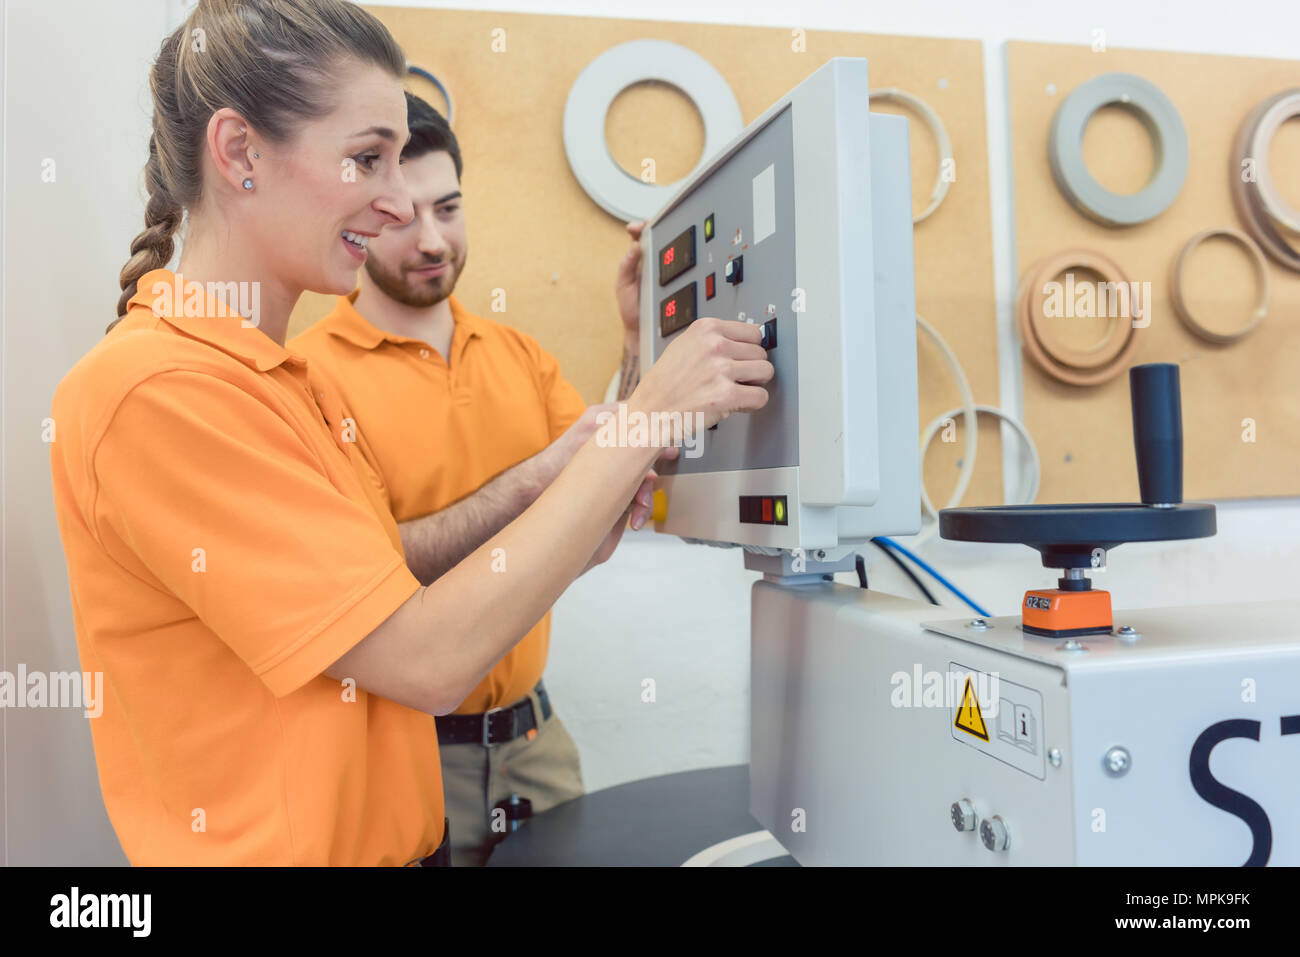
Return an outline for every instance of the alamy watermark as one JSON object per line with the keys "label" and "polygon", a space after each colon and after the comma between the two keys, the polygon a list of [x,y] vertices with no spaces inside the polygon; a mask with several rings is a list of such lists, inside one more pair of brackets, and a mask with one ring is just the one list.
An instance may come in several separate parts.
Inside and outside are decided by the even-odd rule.
{"label": "alamy watermark", "polygon": [[98,718],[103,712],[103,672],[28,672],[25,664],[19,664],[17,672],[0,671],[0,708],[21,708],[84,709],[86,718]]}
{"label": "alamy watermark", "polygon": [[[174,274],[174,282],[156,281],[149,290],[154,297],[151,308],[155,316],[167,318],[185,317],[192,318],[241,318],[241,326],[247,328],[258,327],[260,320],[260,281],[201,282],[194,280],[186,281],[181,274]],[[209,309],[209,301],[215,304],[215,309]]]}
{"label": "alamy watermark", "polygon": [[679,446],[686,458],[702,456],[701,437],[706,428],[706,418],[702,412],[651,412],[629,411],[625,403],[619,403],[617,413],[602,410],[596,417],[596,441],[600,447],[654,447]]}
{"label": "alamy watermark", "polygon": [[1043,285],[1043,315],[1048,318],[1131,318],[1133,328],[1145,328],[1151,324],[1150,312],[1152,295],[1150,282],[1075,281],[1074,273],[1066,272],[1064,283],[1049,281]]}

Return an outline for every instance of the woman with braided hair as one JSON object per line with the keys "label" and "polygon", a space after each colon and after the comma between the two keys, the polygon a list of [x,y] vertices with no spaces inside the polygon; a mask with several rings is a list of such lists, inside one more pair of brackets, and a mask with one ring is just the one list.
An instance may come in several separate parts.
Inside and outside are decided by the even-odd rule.
{"label": "woman with braided hair", "polygon": [[[450,712],[589,564],[604,559],[631,511],[645,512],[658,448],[604,447],[587,438],[535,503],[459,565],[426,587],[407,569],[382,486],[355,451],[355,425],[307,361],[283,347],[290,313],[301,292],[350,293],[369,238],[414,216],[398,163],[407,132],[403,52],[376,18],[346,0],[201,0],[186,22],[163,41],[150,75],[154,113],[146,170],[145,229],[132,241],[114,325],[60,383],[52,403],[58,438],[51,446],[56,510],[68,565],[81,667],[104,675],[105,701],[91,728],[104,801],[124,850],[134,864],[407,864],[429,859],[446,840],[434,715]],[[628,400],[633,412],[700,413],[705,425],[764,404],[771,371],[755,326],[706,318],[680,334]]]}

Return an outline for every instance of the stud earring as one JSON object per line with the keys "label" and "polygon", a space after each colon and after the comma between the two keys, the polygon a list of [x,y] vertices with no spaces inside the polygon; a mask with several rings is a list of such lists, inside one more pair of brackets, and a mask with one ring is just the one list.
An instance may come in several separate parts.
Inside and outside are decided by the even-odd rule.
{"label": "stud earring", "polygon": [[246,190],[252,190],[254,185],[251,178],[247,178],[243,180],[243,188]]}
{"label": "stud earring", "polygon": [[254,152],[253,154],[254,158],[256,158],[260,159],[260,153]]}

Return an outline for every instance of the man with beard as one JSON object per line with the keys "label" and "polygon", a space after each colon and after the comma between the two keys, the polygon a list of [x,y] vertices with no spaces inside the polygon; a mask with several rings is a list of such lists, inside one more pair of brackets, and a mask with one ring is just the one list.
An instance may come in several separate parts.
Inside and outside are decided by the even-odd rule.
{"label": "man with beard", "polygon": [[[308,359],[312,373],[327,378],[344,400],[345,415],[355,422],[354,441],[384,483],[381,491],[398,523],[408,567],[423,584],[435,580],[516,518],[542,492],[595,429],[596,413],[610,406],[587,408],[576,389],[562,377],[557,361],[527,334],[468,312],[452,294],[467,259],[467,232],[460,185],[462,159],[456,139],[445,119],[422,100],[407,93],[409,141],[402,153],[403,171],[416,213],[409,225],[386,227],[379,236],[344,236],[367,249],[357,291],[338,299],[333,311],[287,345]],[[583,793],[578,749],[554,713],[541,679],[549,646],[549,612],[485,677],[454,713],[436,719],[454,865],[483,864],[525,798],[535,814]],[[619,265],[616,292],[626,332],[619,397],[626,398],[637,384],[641,224],[632,224],[632,247]],[[641,528],[649,511],[648,488],[641,489],[630,523]],[[622,528],[613,531],[592,562],[605,561],[616,545]],[[509,556],[501,555],[493,570],[508,573]]]}

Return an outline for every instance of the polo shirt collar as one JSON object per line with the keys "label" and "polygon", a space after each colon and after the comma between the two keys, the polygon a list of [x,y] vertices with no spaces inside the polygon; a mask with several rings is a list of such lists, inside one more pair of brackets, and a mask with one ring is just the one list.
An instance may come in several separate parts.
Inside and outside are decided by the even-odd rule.
{"label": "polo shirt collar", "polygon": [[[244,319],[228,306],[207,293],[206,288],[197,289],[179,275],[166,268],[151,270],[138,279],[136,294],[128,301],[128,311],[137,304],[186,335],[204,342],[228,354],[259,372],[264,372],[289,360],[299,363],[305,361],[288,351],[254,326],[244,325]],[[196,308],[193,303],[202,292],[202,306]],[[176,311],[199,314],[172,315]],[[180,311],[174,308],[179,301]]]}
{"label": "polo shirt collar", "polygon": [[[366,350],[373,350],[385,341],[397,344],[410,343],[428,344],[416,339],[388,332],[370,323],[355,309],[355,301],[359,293],[359,289],[346,296],[338,297],[334,311],[329,317],[329,333]],[[449,296],[449,301],[454,323],[454,330],[451,348],[453,362],[458,358],[468,340],[481,335],[478,318],[466,310],[454,296]]]}

